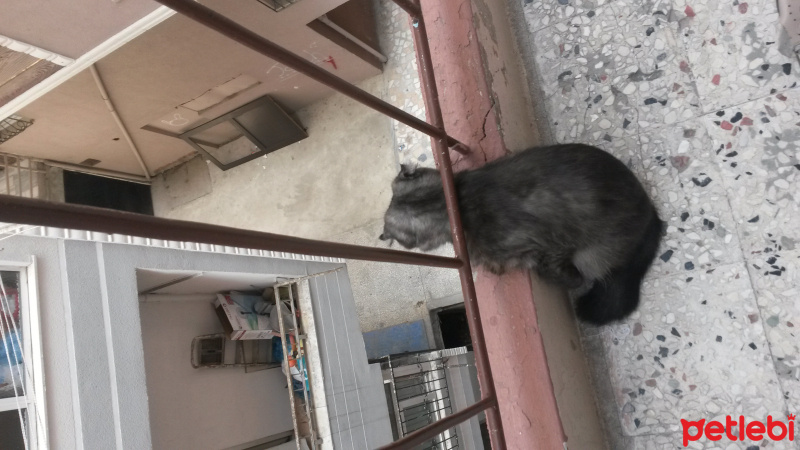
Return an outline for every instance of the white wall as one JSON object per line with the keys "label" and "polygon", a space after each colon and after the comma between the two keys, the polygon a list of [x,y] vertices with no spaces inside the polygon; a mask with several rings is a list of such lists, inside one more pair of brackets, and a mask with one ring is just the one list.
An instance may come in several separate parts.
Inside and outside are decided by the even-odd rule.
{"label": "white wall", "polygon": [[141,304],[140,309],[153,449],[222,449],[293,429],[285,377],[279,368],[247,373],[241,368],[193,369],[190,360],[190,347],[192,339],[198,335],[222,332],[222,328],[209,301],[164,301]]}
{"label": "white wall", "polygon": [[46,411],[48,419],[48,441],[57,442],[61,445],[50,447],[68,450],[77,448],[75,439],[79,439],[80,421],[75,419],[73,406],[77,393],[71,381],[74,377],[74,362],[71,356],[70,341],[71,330],[67,326],[70,319],[68,305],[62,295],[62,282],[66,282],[61,272],[59,242],[52,239],[37,239],[18,236],[4,240],[0,245],[0,262],[30,264],[32,256],[36,258],[38,267],[37,277],[41,308],[40,312],[46,379]]}
{"label": "white wall", "polygon": [[[215,375],[210,371],[229,369],[209,369],[207,376],[190,368],[189,344],[193,336],[218,330],[215,315],[203,313],[201,304],[196,311],[176,311],[177,307],[190,308],[186,302],[178,305],[149,304],[140,310],[135,269],[272,274],[283,277],[301,276],[341,267],[341,263],[248,256],[47,237],[15,236],[0,243],[0,261],[29,263],[32,255],[37,258],[42,325],[50,449],[131,449],[222,448],[260,438],[287,428],[287,417],[266,408],[264,403],[288,402],[288,395],[278,377],[279,370],[244,374],[232,368],[230,374]],[[310,289],[325,375],[324,386],[334,434],[327,437],[335,449],[372,449],[391,440],[387,409],[379,376],[371,378],[346,269],[324,276]],[[217,383],[218,377],[224,377],[232,390],[245,397],[249,411],[232,411],[225,402],[205,388]],[[209,425],[208,412],[218,411],[243,424],[242,429],[218,433]],[[178,435],[188,428],[206,436],[193,442],[175,442],[180,439],[195,439]],[[229,441],[211,441],[216,433]]]}

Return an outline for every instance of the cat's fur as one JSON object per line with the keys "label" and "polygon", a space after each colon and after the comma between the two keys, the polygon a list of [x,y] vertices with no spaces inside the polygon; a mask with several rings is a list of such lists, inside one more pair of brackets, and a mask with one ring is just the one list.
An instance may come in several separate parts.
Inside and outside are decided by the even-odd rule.
{"label": "cat's fur", "polygon": [[[655,257],[662,234],[662,223],[652,202],[635,176],[623,163],[604,151],[587,145],[568,144],[530,149],[496,160],[479,169],[457,173],[455,179],[463,225],[472,262],[496,273],[518,268],[532,269],[545,279],[567,288],[575,288],[588,283],[592,287],[576,301],[577,315],[585,321],[600,324],[624,318],[638,307],[641,281]],[[385,216],[383,240],[396,240],[404,247],[430,251],[452,240],[440,176],[437,170],[404,166],[392,184],[393,198]]]}

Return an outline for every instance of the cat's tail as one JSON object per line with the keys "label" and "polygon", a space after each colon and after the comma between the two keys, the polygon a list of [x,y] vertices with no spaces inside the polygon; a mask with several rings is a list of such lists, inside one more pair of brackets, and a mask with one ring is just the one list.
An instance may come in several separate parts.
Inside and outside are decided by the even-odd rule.
{"label": "cat's tail", "polygon": [[613,269],[607,277],[601,280],[597,280],[591,290],[579,298],[576,305],[576,313],[579,318],[587,322],[600,325],[625,318],[637,308],[639,303],[641,282],[655,258],[662,237],[663,223],[655,212],[648,224],[642,239],[637,246],[632,258],[626,265]]}

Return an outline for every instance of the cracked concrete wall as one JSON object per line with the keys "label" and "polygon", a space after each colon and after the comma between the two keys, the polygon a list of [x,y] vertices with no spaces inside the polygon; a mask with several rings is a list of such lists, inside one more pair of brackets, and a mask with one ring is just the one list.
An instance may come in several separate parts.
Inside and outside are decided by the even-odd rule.
{"label": "cracked concrete wall", "polygon": [[512,152],[521,150],[545,143],[542,129],[546,128],[546,123],[540,123],[541,116],[536,115],[531,105],[535,103],[526,80],[525,72],[519,49],[515,38],[514,27],[510,21],[506,2],[490,0],[472,0],[473,21],[480,52],[484,62],[484,74],[488,84],[491,103],[499,130],[506,148]]}
{"label": "cracked concrete wall", "polygon": [[[469,0],[436,3],[432,2],[422,4],[429,37],[437,88],[440,96],[443,117],[448,134],[469,146],[473,152],[466,155],[452,155],[455,171],[479,166],[506,153],[499,127],[495,105],[484,71],[484,61],[472,21],[472,11]],[[436,30],[446,30],[446,37],[438,36]],[[436,55],[450,55],[447,57],[436,57]]]}

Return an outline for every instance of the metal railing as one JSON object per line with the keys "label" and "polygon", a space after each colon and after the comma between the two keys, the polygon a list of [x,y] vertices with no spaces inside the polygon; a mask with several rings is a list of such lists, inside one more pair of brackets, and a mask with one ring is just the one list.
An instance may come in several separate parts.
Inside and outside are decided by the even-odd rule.
{"label": "metal railing", "polygon": [[[460,367],[451,366],[450,358],[469,354],[466,347],[384,356],[379,359],[385,383],[389,385],[390,391],[387,395],[393,415],[392,420],[399,436],[406,436],[458,410],[457,401],[453,399],[452,389],[449,383],[450,371]],[[463,447],[457,428],[449,428],[421,445],[423,450],[449,450]]]}
{"label": "metal railing", "polygon": [[226,36],[255,51],[260,53],[431,137],[434,143],[434,155],[442,180],[452,236],[455,258],[319,241],[192,222],[180,221],[82,206],[64,204],[0,195],[0,222],[5,222],[87,230],[160,239],[195,242],[246,248],[385,262],[432,266],[458,269],[482,396],[476,403],[383,447],[387,449],[413,448],[481,412],[486,410],[487,424],[493,448],[499,450],[506,448],[495,389],[485,343],[473,277],[459,211],[449,150],[465,153],[467,148],[446,133],[436,85],[425,25],[418,0],[392,0],[411,16],[426,107],[431,123],[419,119],[288,51],[233,21],[192,0],[156,0],[177,12]]}
{"label": "metal railing", "polygon": [[0,194],[11,195],[22,197],[37,198],[42,198],[46,196],[48,191],[44,188],[45,170],[44,165],[38,160],[20,156],[0,153]]}
{"label": "metal railing", "polygon": [[[310,393],[311,385],[307,365],[305,361],[305,351],[307,347],[305,331],[301,329],[297,319],[294,290],[297,286],[298,279],[293,279],[288,281],[276,284],[273,288],[275,297],[275,312],[278,316],[281,343],[283,359],[282,364],[288,388],[289,386],[290,406],[295,436],[295,444],[298,450],[301,450],[300,439],[306,439],[310,444],[310,450],[317,450],[319,446],[315,414]],[[286,349],[292,345],[287,341],[290,333],[298,346],[298,355],[296,362],[301,379],[302,407],[301,413],[308,421],[308,436],[301,436],[298,424],[298,414],[295,401],[296,390],[294,386],[290,365],[290,356]],[[292,323],[286,324],[284,317],[284,307],[289,309]],[[287,292],[287,297],[282,296],[283,287]]]}

